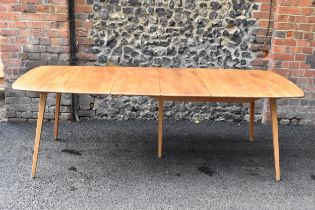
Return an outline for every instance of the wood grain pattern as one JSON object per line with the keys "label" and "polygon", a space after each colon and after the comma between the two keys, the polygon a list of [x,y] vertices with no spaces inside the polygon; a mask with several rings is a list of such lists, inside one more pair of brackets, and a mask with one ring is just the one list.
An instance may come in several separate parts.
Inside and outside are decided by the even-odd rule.
{"label": "wood grain pattern", "polygon": [[194,69],[175,69],[160,68],[158,71],[160,82],[160,91],[161,89],[160,96],[171,96],[192,97],[209,97],[210,93],[208,89],[203,82],[199,77],[197,73]]}
{"label": "wood grain pattern", "polygon": [[285,78],[277,74],[270,71],[250,70],[215,70],[197,69],[198,73],[200,77],[208,88],[210,92],[212,97],[255,98],[279,98],[283,97],[287,98],[292,97],[303,97],[304,95],[303,91],[301,90],[294,84]]}
{"label": "wood grain pattern", "polygon": [[159,96],[160,94],[159,80],[158,75],[156,69],[152,68],[125,67],[117,70],[116,78],[111,91],[111,95],[129,95],[150,96]]}
{"label": "wood grain pattern", "polygon": [[164,101],[174,101],[193,102],[216,102],[235,103],[246,103],[254,101],[260,99],[258,98],[233,98],[219,97],[221,98],[215,97],[194,97],[180,96],[182,97],[174,96],[162,96],[158,98],[163,98]]}
{"label": "wood grain pattern", "polygon": [[21,76],[13,85],[13,89],[40,92],[78,93],[87,94],[139,95],[189,97],[205,97],[228,98],[279,98],[304,97],[304,92],[294,84],[285,78],[277,74],[270,71],[250,70],[233,70],[187,69],[175,68],[129,67],[101,67],[87,66],[83,67],[77,66],[42,66],[34,69]]}
{"label": "wood grain pattern", "polygon": [[48,93],[40,93],[39,109],[37,122],[36,133],[35,139],[33,156],[32,167],[32,177],[34,178],[36,174],[37,164],[39,148],[40,144],[41,134],[45,109],[47,94]]}
{"label": "wood grain pattern", "polygon": [[162,156],[163,138],[162,140],[163,132],[163,124],[164,108],[164,102],[162,98],[159,98],[158,101],[159,101],[159,105],[158,110],[159,108],[158,121],[158,157],[161,158]]}
{"label": "wood grain pattern", "polygon": [[276,180],[279,181],[280,179],[280,157],[279,152],[278,127],[277,110],[276,99],[269,99],[270,103],[271,118],[272,126],[273,142],[274,158],[275,168]]}
{"label": "wood grain pattern", "polygon": [[56,141],[58,137],[59,125],[59,121],[60,107],[61,93],[56,93],[56,102],[55,111],[54,130],[54,138]]}
{"label": "wood grain pattern", "polygon": [[98,94],[110,94],[117,70],[117,67],[110,67],[102,68],[104,67],[84,66],[43,66],[34,69],[21,76],[13,85],[14,89],[30,91],[41,92],[53,92],[65,93]]}

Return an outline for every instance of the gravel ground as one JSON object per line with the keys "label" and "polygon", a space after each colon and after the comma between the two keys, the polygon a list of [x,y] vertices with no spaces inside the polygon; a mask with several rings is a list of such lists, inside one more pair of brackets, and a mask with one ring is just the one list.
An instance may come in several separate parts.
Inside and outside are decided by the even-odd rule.
{"label": "gravel ground", "polygon": [[270,126],[258,124],[255,128],[255,143],[248,142],[248,123],[207,122],[196,124],[184,121],[176,122],[166,122],[164,129],[164,157],[158,160],[156,151],[157,127],[155,121],[114,121],[93,120],[79,123],[60,122],[60,140],[53,141],[53,124],[49,122],[44,123],[37,175],[35,179],[30,179],[31,163],[36,123],[0,122],[0,209],[7,209],[201,209],[315,209],[315,132],[314,127],[304,127],[280,126],[280,136],[282,179],[279,183],[275,181],[274,173],[272,143]]}

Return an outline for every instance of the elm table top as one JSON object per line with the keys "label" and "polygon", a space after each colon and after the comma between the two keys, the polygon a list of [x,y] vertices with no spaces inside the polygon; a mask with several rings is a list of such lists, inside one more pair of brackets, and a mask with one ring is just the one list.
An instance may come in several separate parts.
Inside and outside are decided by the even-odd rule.
{"label": "elm table top", "polygon": [[39,92],[90,94],[134,95],[184,97],[205,97],[228,98],[280,98],[303,97],[304,92],[293,83],[287,79],[277,74],[270,71],[252,70],[238,70],[187,68],[138,67],[107,67],[85,66],[42,66],[31,70],[23,75],[14,82],[13,89],[19,90]]}

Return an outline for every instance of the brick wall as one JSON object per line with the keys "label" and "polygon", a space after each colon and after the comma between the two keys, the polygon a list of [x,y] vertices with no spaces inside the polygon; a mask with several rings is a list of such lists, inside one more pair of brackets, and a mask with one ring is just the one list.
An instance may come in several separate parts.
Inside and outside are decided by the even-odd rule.
{"label": "brick wall", "polygon": [[[255,38],[254,42],[250,45],[250,49],[253,51],[259,52],[256,54],[256,58],[251,61],[251,65],[253,69],[261,69],[265,70],[268,69],[268,64],[269,60],[268,58],[270,47],[272,37],[272,33],[274,21],[275,0],[273,0],[273,4],[271,4],[269,0],[258,0],[254,1],[259,5],[259,11],[257,11],[253,13],[253,17],[257,18],[259,20],[258,25],[255,32]],[[270,18],[270,23],[269,20],[269,16]]]}
{"label": "brick wall", "polygon": [[90,37],[93,26],[93,22],[89,20],[89,14],[92,12],[93,8],[93,0],[76,0],[75,3],[75,9],[74,7],[75,15],[76,39],[77,39],[77,51],[76,56],[79,65],[94,65],[94,63],[96,59],[96,55],[91,53],[89,53],[89,47],[95,43],[93,39]]}
{"label": "brick wall", "polygon": [[[249,38],[243,46],[240,58],[248,56],[245,67],[256,69],[271,69],[285,76],[303,88],[306,93],[306,99],[283,100],[279,101],[280,122],[284,124],[315,124],[314,97],[314,6],[311,0],[301,0],[273,1],[272,12],[270,27],[271,31],[267,32],[270,4],[270,0],[212,1],[200,0],[194,1],[164,0],[157,0],[154,7],[166,8],[175,7],[183,1],[183,10],[186,5],[192,12],[196,11],[193,7],[202,7],[199,12],[208,7],[211,11],[217,6],[225,9],[219,12],[232,19],[240,16],[239,12],[246,16],[243,24],[253,24],[246,21],[253,20],[254,25],[242,32]],[[36,94],[11,91],[11,84],[19,75],[36,66],[43,65],[69,64],[69,37],[68,4],[67,0],[2,0],[0,6],[0,29],[1,43],[0,47],[1,59],[5,66],[6,84],[6,101],[8,105],[7,116],[12,119],[29,119],[36,118],[37,103],[38,99]],[[77,48],[76,58],[79,65],[122,65],[116,60],[111,58],[108,54],[108,46],[102,46],[107,44],[106,30],[101,28],[111,23],[106,18],[109,14],[115,19],[113,12],[135,11],[143,4],[147,8],[152,1],[140,0],[129,1],[125,0],[102,1],[98,0],[75,0],[75,17]],[[82,95],[79,98],[79,114],[82,119],[94,117],[100,117],[121,119],[140,118],[154,118],[155,102],[142,97],[136,98],[123,97],[118,100],[111,97],[98,97]],[[207,104],[207,109],[201,104],[196,105],[180,103],[169,103],[166,108],[166,114],[177,119],[192,119],[197,121],[201,119],[240,120],[247,118],[247,108],[239,105],[227,106],[223,104]],[[62,116],[65,120],[70,118],[71,97],[67,94],[62,101]],[[45,118],[53,118],[54,104],[53,95],[48,102],[47,112]],[[258,103],[256,119],[261,119],[262,112],[267,113],[267,103]],[[205,113],[196,113],[196,110],[203,110]],[[125,25],[136,20],[132,18]],[[222,34],[226,26],[222,25]],[[217,62],[213,66],[220,66]],[[187,115],[188,109],[192,109]]]}
{"label": "brick wall", "polygon": [[[42,65],[68,65],[69,61],[69,33],[68,10],[67,0],[1,0],[0,7],[0,57],[4,67],[5,78],[6,82],[5,89],[5,100],[7,105],[7,117],[11,119],[37,119],[37,111],[38,95],[30,92],[16,92],[11,89],[12,82],[16,80],[20,75],[33,68]],[[70,113],[71,97],[68,95],[63,96],[61,111],[62,109],[61,117],[64,119],[69,119],[71,115]],[[50,95],[47,102],[45,118],[52,119],[54,108],[54,95]]]}
{"label": "brick wall", "polygon": [[305,93],[305,98],[299,99],[281,100],[279,109],[284,112],[280,115],[282,124],[290,124],[315,125],[315,88],[314,84],[315,68],[315,1],[307,0],[286,1],[282,0],[277,3],[275,10],[275,20],[271,51],[270,56],[270,69],[277,73],[286,77],[303,89]]}

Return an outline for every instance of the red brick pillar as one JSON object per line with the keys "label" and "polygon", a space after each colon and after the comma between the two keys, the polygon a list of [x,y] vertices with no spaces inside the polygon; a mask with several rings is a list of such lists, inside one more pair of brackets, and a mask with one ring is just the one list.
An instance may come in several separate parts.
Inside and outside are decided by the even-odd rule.
{"label": "red brick pillar", "polygon": [[[19,92],[15,92],[11,87],[13,82],[22,74],[32,68],[42,65],[68,65],[70,56],[69,32],[68,9],[68,0],[1,0],[0,9],[0,61],[3,63],[6,83],[5,87],[6,91],[7,114],[8,118],[30,119],[35,118],[37,114],[35,107],[38,101],[36,94]],[[65,104],[62,108],[64,112],[63,117],[70,111]],[[45,118],[53,118],[53,113],[46,113]],[[47,112],[51,112],[50,105],[52,105],[49,100]]]}
{"label": "red brick pillar", "polygon": [[81,64],[80,61],[84,65],[95,65],[96,55],[88,51],[95,42],[94,38],[89,37],[93,26],[93,22],[89,20],[89,13],[93,11],[93,1],[83,0],[75,0],[75,5],[74,10],[76,15],[75,22],[76,28],[77,50],[76,56],[78,60],[78,63]]}
{"label": "red brick pillar", "polygon": [[[279,102],[280,118],[285,119],[283,124],[294,124],[298,123],[303,124],[315,124],[315,111],[314,107],[315,103],[315,88],[314,84],[315,68],[315,4],[314,0],[277,0],[276,4],[274,20],[274,28],[270,56],[269,69],[286,77],[300,87],[305,91],[305,98],[299,99],[282,100]],[[289,113],[290,116],[282,116],[281,113],[282,109],[284,113]],[[265,118],[269,115],[265,113]]]}

